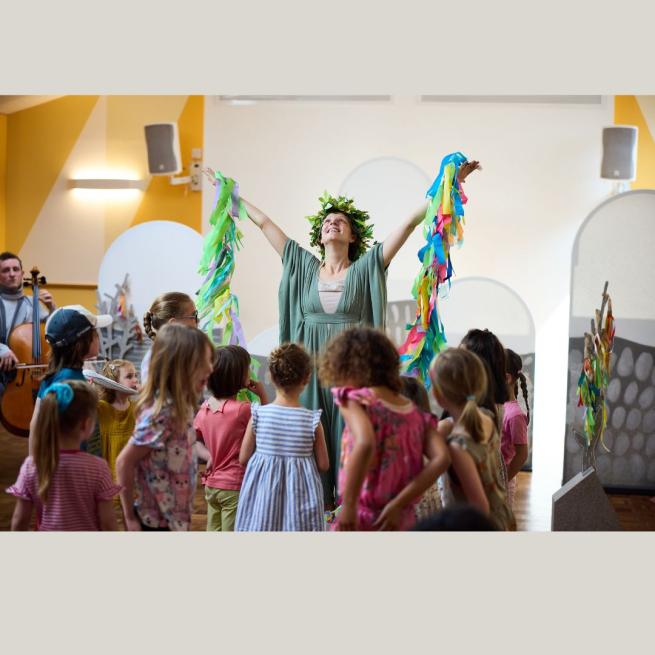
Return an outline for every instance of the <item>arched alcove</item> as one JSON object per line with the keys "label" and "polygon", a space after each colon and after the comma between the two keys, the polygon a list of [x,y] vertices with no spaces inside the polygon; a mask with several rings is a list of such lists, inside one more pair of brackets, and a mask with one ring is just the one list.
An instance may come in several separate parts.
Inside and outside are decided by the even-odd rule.
{"label": "arched alcove", "polygon": [[[116,294],[116,285],[122,284],[127,273],[129,277],[129,303],[133,306],[136,318],[141,323],[145,312],[157,296],[165,292],[174,291],[185,292],[193,299],[202,283],[202,277],[197,272],[203,245],[203,238],[198,232],[187,226],[174,221],[150,221],[132,227],[118,236],[106,251],[99,268],[98,277],[98,293],[101,299]],[[126,357],[138,367],[151,342],[145,335],[143,340],[132,347]]]}
{"label": "arched alcove", "polygon": [[655,307],[653,299],[655,284],[655,267],[652,262],[655,249],[655,191],[639,190],[618,195],[605,201],[592,212],[579,229],[573,248],[569,342],[569,369],[564,467],[564,482],[582,470],[582,448],[573,431],[582,432],[583,410],[578,407],[576,390],[582,364],[584,331],[589,329],[594,310],[599,308],[604,281],[609,281],[609,292],[612,299],[616,333],[610,381],[607,395],[608,419],[605,440],[609,453],[599,446],[597,452],[597,472],[603,485],[608,489],[652,492],[655,488]]}
{"label": "arched alcove", "polygon": [[[368,211],[374,225],[374,238],[379,241],[383,240],[415,211],[421,206],[432,181],[428,175],[418,166],[412,162],[398,157],[380,157],[363,162],[347,175],[339,189],[339,193],[353,198],[357,207]],[[388,292],[390,300],[402,298],[411,286],[406,284],[406,280],[411,279],[416,273],[418,261],[415,255],[424,243],[420,229],[415,229],[403,247],[401,252],[391,263],[388,270]]]}

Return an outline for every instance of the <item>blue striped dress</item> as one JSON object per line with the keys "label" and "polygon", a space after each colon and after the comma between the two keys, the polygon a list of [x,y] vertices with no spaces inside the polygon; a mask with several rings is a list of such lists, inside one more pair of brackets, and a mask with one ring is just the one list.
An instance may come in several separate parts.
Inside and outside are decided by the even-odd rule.
{"label": "blue striped dress", "polygon": [[321,410],[310,410],[303,407],[285,407],[274,404],[262,405],[254,404],[250,407],[257,448],[248,462],[240,493],[235,527],[235,531],[324,531],[325,527],[323,489],[313,450],[316,429],[320,421]]}

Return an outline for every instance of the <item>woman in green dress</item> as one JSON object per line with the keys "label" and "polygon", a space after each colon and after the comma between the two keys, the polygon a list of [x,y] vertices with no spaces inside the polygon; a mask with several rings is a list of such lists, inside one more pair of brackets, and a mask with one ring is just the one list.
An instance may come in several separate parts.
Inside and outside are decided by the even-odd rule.
{"label": "woman in green dress", "polygon": [[[355,208],[352,200],[343,197],[335,198],[326,195],[321,198],[322,207],[318,214],[309,218],[312,224],[311,245],[320,248],[320,259],[289,238],[279,226],[265,214],[242,197],[250,219],[260,228],[271,245],[282,258],[283,272],[279,290],[279,341],[301,343],[313,355],[318,355],[330,339],[348,328],[364,325],[384,329],[386,312],[386,271],[393,258],[425,216],[426,206],[404,221],[382,242],[369,247],[373,229],[368,223],[368,213]],[[343,422],[328,389],[320,386],[315,370],[301,400],[305,406],[312,409],[320,408],[330,457],[330,469],[323,477],[326,508],[333,508],[336,495],[336,476],[338,469]],[[479,168],[479,162],[471,161],[461,165],[458,177],[460,183],[473,171]]]}

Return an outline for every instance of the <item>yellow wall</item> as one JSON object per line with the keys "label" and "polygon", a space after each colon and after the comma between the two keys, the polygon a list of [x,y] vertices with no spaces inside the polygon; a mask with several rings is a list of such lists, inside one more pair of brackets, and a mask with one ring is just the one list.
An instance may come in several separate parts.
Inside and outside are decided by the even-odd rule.
{"label": "yellow wall", "polygon": [[633,125],[638,127],[637,166],[637,177],[631,185],[631,189],[655,189],[655,143],[653,126],[655,126],[655,109],[652,96],[616,96],[614,122],[618,125]]}
{"label": "yellow wall", "polygon": [[[204,97],[200,96],[66,96],[0,118],[0,192],[6,182],[6,199],[0,195],[0,245],[15,251],[24,259],[26,269],[36,264],[43,270],[58,305],[79,302],[93,310],[96,300],[94,287],[103,255],[117,236],[134,225],[151,220],[177,221],[201,231],[201,193],[188,191],[185,186],[171,186],[168,177],[151,177],[148,172],[144,124],[176,121],[179,130],[182,165],[188,167],[192,148],[203,148]],[[75,177],[124,177],[126,173],[145,181],[145,191],[81,193],[68,187],[68,179]]]}
{"label": "yellow wall", "polygon": [[6,232],[6,179],[6,147],[7,119],[6,115],[0,114],[0,250],[5,250]]}
{"label": "yellow wall", "polygon": [[[158,176],[153,176],[147,191],[132,223],[134,225],[151,220],[161,220],[172,213],[176,216],[176,220],[200,232],[201,228],[201,210],[202,194],[190,192],[185,195],[179,188],[170,184],[168,177]],[[192,148],[202,148],[203,138],[204,97],[200,96],[190,96],[187,101],[179,117],[178,126],[180,145],[180,152],[185,169],[181,175],[188,174],[187,166],[191,159]]]}
{"label": "yellow wall", "polygon": [[94,284],[84,285],[55,284],[48,283],[45,286],[52,295],[58,307],[74,304],[80,304],[93,312],[97,301],[96,290],[98,286]]}
{"label": "yellow wall", "polygon": [[6,235],[7,249],[16,252],[20,251],[56,181],[58,176],[97,100],[98,96],[69,96],[10,114],[7,121],[7,142],[6,207],[7,231]]}

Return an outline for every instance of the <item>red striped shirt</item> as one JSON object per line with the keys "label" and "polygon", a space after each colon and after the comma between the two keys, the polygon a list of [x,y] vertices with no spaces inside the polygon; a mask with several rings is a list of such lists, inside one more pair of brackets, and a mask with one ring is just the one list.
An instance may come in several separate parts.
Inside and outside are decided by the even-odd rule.
{"label": "red striped shirt", "polygon": [[17,481],[7,489],[8,493],[34,503],[37,512],[38,530],[73,531],[96,531],[100,529],[97,506],[98,502],[111,499],[118,494],[121,488],[113,482],[110,469],[106,461],[93,455],[81,451],[61,450],[59,463],[51,481],[48,492],[48,502],[44,506],[38,495],[38,475],[32,456],[27,457],[22,464]]}

